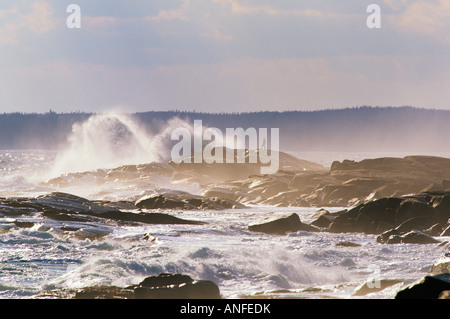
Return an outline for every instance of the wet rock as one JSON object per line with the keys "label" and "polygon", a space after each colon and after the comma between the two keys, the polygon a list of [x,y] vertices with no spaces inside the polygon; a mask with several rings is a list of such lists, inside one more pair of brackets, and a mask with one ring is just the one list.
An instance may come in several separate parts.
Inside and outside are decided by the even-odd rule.
{"label": "wet rock", "polygon": [[427,203],[416,198],[411,198],[403,200],[397,209],[396,216],[396,222],[399,224],[404,222],[410,219],[418,217],[423,217],[431,219],[434,221],[435,213],[434,209]]}
{"label": "wet rock", "polygon": [[153,194],[151,195],[145,196],[140,199],[136,201],[135,206],[139,208],[148,209],[194,209],[195,206],[187,203],[179,199],[169,196],[161,194]]}
{"label": "wet rock", "polygon": [[312,222],[311,225],[322,228],[329,228],[331,223],[332,223],[334,218],[332,216],[324,214],[325,215],[322,215]]}
{"label": "wet rock", "polygon": [[399,233],[405,233],[414,230],[418,230],[422,231],[427,229],[434,225],[435,225],[435,219],[428,216],[423,216],[419,217],[414,217],[407,220],[395,228]]}
{"label": "wet rock", "polygon": [[[377,237],[376,241],[379,243],[388,243],[389,239],[396,236],[399,238],[400,234],[396,229],[392,229],[387,231],[386,231]],[[400,242],[399,240],[398,242]]]}
{"label": "wet rock", "polygon": [[450,217],[450,194],[446,193],[445,193],[441,195],[437,194],[433,197],[431,201],[434,208],[436,212],[436,218],[442,223],[447,223],[447,222]]}
{"label": "wet rock", "polygon": [[119,211],[108,207],[104,206],[84,198],[74,195],[66,193],[54,192],[47,195],[40,196],[34,199],[29,200],[31,206],[36,208],[40,210],[49,211],[58,211],[63,212],[67,214],[84,214],[88,215],[92,214],[96,214],[96,215],[112,211]]}
{"label": "wet rock", "polygon": [[148,213],[142,212],[138,213],[126,212],[110,212],[112,213],[102,214],[102,217],[107,218],[118,221],[137,222],[147,224],[181,224],[200,225],[204,224],[204,222],[192,220],[187,220],[176,217],[168,214],[160,213]]}
{"label": "wet rock", "polygon": [[310,232],[314,232],[318,231],[318,228],[301,222],[299,217],[296,213],[291,214],[291,215],[270,220],[265,221],[261,223],[257,224],[250,225],[248,228],[249,230],[257,232],[261,232],[269,234],[285,234],[289,232],[306,231]]}
{"label": "wet rock", "polygon": [[431,227],[423,231],[427,234],[431,236],[439,236],[443,231],[444,230],[441,224],[438,223],[431,226]]}
{"label": "wet rock", "polygon": [[443,231],[440,235],[441,236],[450,236],[450,225],[444,230]]}
{"label": "wet rock", "polygon": [[178,274],[161,274],[158,276],[151,276],[144,279],[138,286],[134,287],[134,298],[137,299],[221,299],[219,287],[213,281],[194,281],[190,276]]}
{"label": "wet rock", "polygon": [[92,287],[88,287],[78,290],[75,294],[74,299],[134,299],[134,291],[131,289],[122,288],[113,286],[94,286]]}
{"label": "wet rock", "polygon": [[437,244],[442,242],[435,239],[431,236],[420,231],[416,230],[411,231],[403,234],[396,229],[392,229],[382,234],[377,237],[377,243],[394,244],[404,243],[415,244]]}
{"label": "wet rock", "polygon": [[436,299],[440,296],[443,291],[450,290],[450,273],[445,273],[432,276],[427,276],[417,283],[410,286],[400,291],[396,294],[395,299]]}
{"label": "wet rock", "polygon": [[361,245],[359,244],[347,241],[343,241],[336,243],[336,246],[339,247],[361,247]]}
{"label": "wet rock", "polygon": [[410,232],[405,234],[401,236],[400,235],[401,243],[418,244],[432,244],[441,243],[441,242],[426,234],[420,231],[412,231]]}
{"label": "wet rock", "polygon": [[195,195],[185,192],[171,192],[167,193],[160,193],[147,195],[139,199],[135,202],[135,207],[143,209],[165,209],[202,210],[220,210],[238,208],[245,208],[245,205],[242,204],[231,199],[215,197],[208,198],[204,196]]}
{"label": "wet rock", "polygon": [[19,228],[32,228],[35,224],[34,222],[28,221],[24,221],[18,220],[13,223]]}

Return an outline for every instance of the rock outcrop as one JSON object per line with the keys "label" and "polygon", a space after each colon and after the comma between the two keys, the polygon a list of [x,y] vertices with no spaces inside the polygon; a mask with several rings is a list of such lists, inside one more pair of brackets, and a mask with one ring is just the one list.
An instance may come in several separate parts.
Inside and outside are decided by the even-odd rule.
{"label": "rock outcrop", "polygon": [[[358,162],[346,160],[333,163],[329,170],[312,165],[302,170],[285,168],[272,175],[262,175],[257,173],[238,179],[231,179],[227,181],[215,183],[213,187],[207,189],[205,194],[217,187],[230,190],[236,195],[232,199],[245,204],[261,204],[279,206],[335,207],[354,206],[383,198],[398,197],[426,192],[443,192],[450,191],[450,159],[430,156],[409,156],[402,158],[384,158],[368,159]],[[438,214],[447,215],[447,211],[438,206],[448,206],[449,197],[438,200],[434,204]]]}
{"label": "rock outcrop", "polygon": [[74,299],[221,299],[220,289],[214,282],[206,280],[194,280],[188,275],[163,273],[156,276],[150,276],[144,279],[141,283],[123,288],[114,286],[95,286],[82,288],[75,292]]}
{"label": "rock outcrop", "polygon": [[263,221],[261,223],[250,225],[248,228],[249,230],[257,232],[261,232],[269,234],[285,234],[289,232],[306,231],[310,232],[314,232],[319,231],[318,228],[301,222],[299,216],[295,213],[288,216],[277,218],[271,220]]}
{"label": "rock outcrop", "polygon": [[145,278],[141,283],[134,288],[134,299],[221,299],[220,291],[218,286],[214,282],[206,280],[195,281],[190,277],[186,275],[174,274],[161,274],[158,276],[153,276]]}
{"label": "rock outcrop", "polygon": [[450,273],[445,273],[432,276],[427,276],[418,282],[398,292],[394,299],[438,299],[444,291],[450,290]]}
{"label": "rock outcrop", "polygon": [[[0,223],[0,232],[6,232],[12,229],[38,227],[37,230],[46,231],[51,228],[57,235],[65,237],[71,237],[81,239],[101,239],[108,235],[113,231],[110,222],[132,224],[138,223],[147,224],[181,224],[200,225],[205,223],[199,221],[182,219],[172,215],[160,212],[137,211],[121,210],[116,208],[108,202],[93,201],[67,193],[56,192],[41,196],[30,198],[0,198],[0,217],[5,217]],[[45,226],[45,220],[50,220],[59,222],[59,227],[55,222],[50,226]],[[32,219],[38,218],[44,221],[43,225],[37,225]]]}
{"label": "rock outcrop", "polygon": [[209,197],[194,195],[186,192],[176,191],[170,191],[172,192],[150,194],[142,197],[135,202],[135,206],[138,208],[147,209],[165,209],[200,210],[213,210],[236,209],[245,208],[245,205],[231,199],[221,198],[214,196]]}

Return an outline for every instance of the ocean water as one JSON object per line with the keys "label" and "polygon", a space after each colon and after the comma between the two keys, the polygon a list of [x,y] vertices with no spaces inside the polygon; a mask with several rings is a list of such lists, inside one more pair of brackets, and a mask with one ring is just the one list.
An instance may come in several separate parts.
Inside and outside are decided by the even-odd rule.
{"label": "ocean water", "polygon": [[[114,226],[101,223],[89,225],[94,228],[104,228],[112,233],[101,240],[62,237],[60,233],[38,229],[45,222],[33,219],[37,226],[28,229],[18,228],[0,233],[0,298],[38,298],[49,291],[59,289],[73,289],[96,285],[114,285],[122,287],[138,283],[147,276],[166,272],[187,274],[196,279],[212,280],[219,285],[222,295],[226,298],[262,297],[267,296],[285,298],[393,298],[402,284],[398,284],[384,290],[357,297],[353,295],[356,289],[365,282],[376,282],[383,279],[398,279],[407,284],[417,280],[428,274],[429,267],[444,255],[444,248],[436,245],[384,245],[376,243],[376,236],[352,233],[340,234],[298,232],[282,236],[257,233],[248,231],[248,225],[266,218],[296,212],[304,223],[312,222],[316,208],[254,206],[249,208],[220,211],[173,211],[167,212],[180,218],[204,221],[205,225],[170,225]],[[1,151],[0,156],[0,197],[35,196],[57,190],[64,191],[69,190],[73,193],[93,199],[101,199],[99,193],[109,198],[117,191],[117,199],[132,191],[111,188],[109,192],[74,188],[56,189],[42,185],[42,178],[48,177],[58,157],[55,151]],[[360,244],[360,247],[340,247],[335,244],[342,241],[349,241]],[[60,222],[45,220],[46,227],[58,226]],[[157,240],[153,241],[141,240],[144,234],[150,234]],[[7,225],[12,219],[0,218],[0,224]],[[76,223],[65,222],[66,226],[77,227]],[[132,186],[134,192],[145,191]],[[343,208],[337,207],[328,210],[335,211]]]}
{"label": "ocean water", "polygon": [[[212,280],[218,285],[224,298],[274,297],[288,298],[393,298],[400,288],[427,275],[431,265],[443,257],[447,248],[436,245],[384,245],[376,243],[376,236],[354,233],[342,234],[298,232],[285,235],[270,235],[248,231],[248,225],[268,217],[279,216],[295,212],[305,224],[312,221],[318,208],[252,206],[245,209],[230,209],[223,211],[164,211],[169,214],[182,218],[203,221],[203,225],[162,225],[116,226],[100,221],[88,225],[28,217],[23,217],[36,224],[31,228],[11,227],[14,218],[0,217],[0,298],[42,298],[50,295],[49,291],[74,289],[96,285],[113,285],[121,287],[139,283],[145,277],[165,272],[186,274],[197,280]],[[119,200],[132,198],[161,187],[188,191],[200,195],[203,190],[197,185],[172,184],[167,176],[156,174],[124,181],[110,177],[105,183],[105,171],[124,165],[148,163],[154,161],[164,162],[165,142],[174,126],[189,125],[176,119],[151,136],[128,119],[115,115],[96,117],[74,126],[66,149],[58,151],[0,151],[0,197],[31,197],[58,191],[66,192],[93,200]],[[294,154],[299,158],[316,162],[328,167],[334,160],[371,158],[381,156],[402,156],[410,154],[356,154],[305,152]],[[105,231],[108,235],[100,239],[68,237],[57,231],[60,226],[73,227],[87,226],[97,232]],[[356,297],[353,293],[366,281],[375,286],[383,279],[397,279],[403,282],[378,292]],[[335,244],[344,241],[356,242],[360,247],[342,247]],[[46,181],[63,176],[64,184],[50,185]],[[155,240],[143,240],[144,234],[150,234]],[[328,208],[336,212],[343,207]]]}

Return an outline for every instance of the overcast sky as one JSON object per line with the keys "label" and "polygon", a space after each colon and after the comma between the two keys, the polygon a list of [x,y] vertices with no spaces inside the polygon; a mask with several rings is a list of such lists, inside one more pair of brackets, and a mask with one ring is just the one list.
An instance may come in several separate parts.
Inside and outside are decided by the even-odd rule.
{"label": "overcast sky", "polygon": [[[226,112],[269,110],[310,110],[368,105],[379,106],[410,106],[445,109],[450,107],[450,0],[212,0],[13,0],[2,0],[0,4],[0,112],[38,112],[103,111],[118,109],[129,112],[155,110],[175,110]],[[73,2],[81,7],[81,29],[69,29],[66,24],[67,16],[66,8]],[[369,14],[365,11],[372,2],[381,7],[381,29],[368,29],[366,22]]]}

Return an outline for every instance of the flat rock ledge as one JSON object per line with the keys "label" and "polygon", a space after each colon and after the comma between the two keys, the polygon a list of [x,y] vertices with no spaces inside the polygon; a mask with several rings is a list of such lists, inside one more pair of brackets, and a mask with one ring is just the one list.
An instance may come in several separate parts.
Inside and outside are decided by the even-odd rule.
{"label": "flat rock ledge", "polygon": [[181,274],[174,274],[162,273],[157,276],[150,276],[146,278],[138,284],[126,287],[106,286],[95,286],[87,287],[74,291],[48,291],[43,293],[38,297],[43,298],[53,297],[68,299],[222,299],[219,287],[214,282],[207,280],[193,280],[190,276]]}

